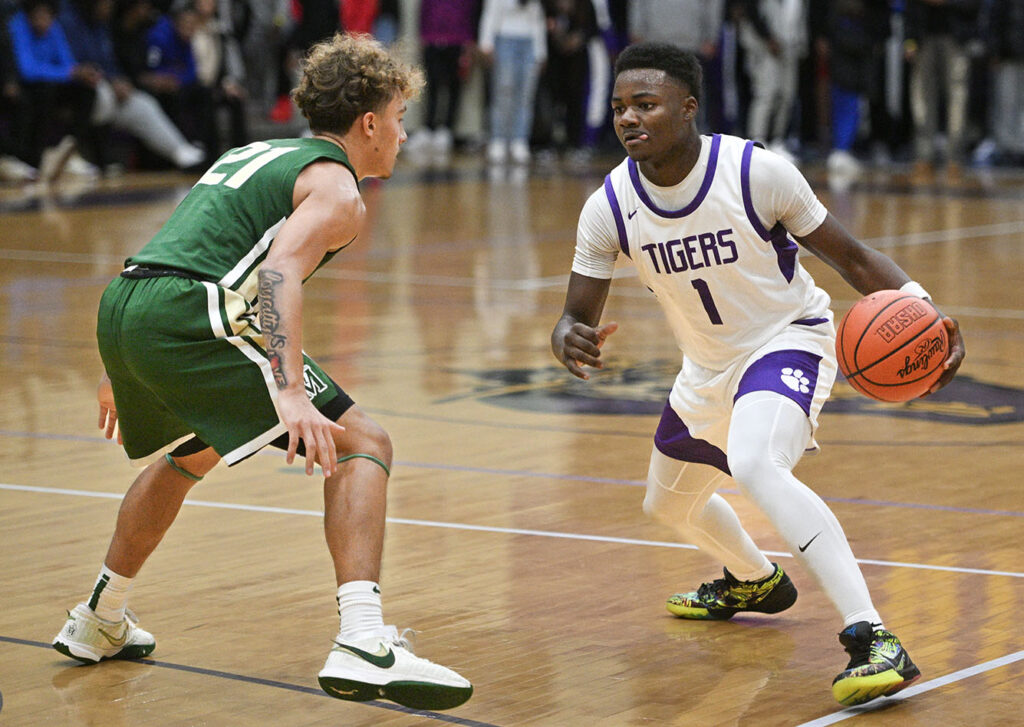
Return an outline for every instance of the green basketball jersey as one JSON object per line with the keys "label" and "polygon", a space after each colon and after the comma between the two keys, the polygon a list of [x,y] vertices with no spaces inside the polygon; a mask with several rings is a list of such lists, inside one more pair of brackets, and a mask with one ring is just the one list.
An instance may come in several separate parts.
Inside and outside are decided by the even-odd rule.
{"label": "green basketball jersey", "polygon": [[248,300],[255,299],[256,271],[265,258],[276,235],[293,210],[292,201],[295,181],[300,172],[312,162],[322,159],[334,160],[355,173],[344,151],[334,143],[314,137],[260,141],[226,152],[199,180],[162,228],[140,252],[128,259],[128,264],[167,266],[193,273],[196,277],[239,292]]}

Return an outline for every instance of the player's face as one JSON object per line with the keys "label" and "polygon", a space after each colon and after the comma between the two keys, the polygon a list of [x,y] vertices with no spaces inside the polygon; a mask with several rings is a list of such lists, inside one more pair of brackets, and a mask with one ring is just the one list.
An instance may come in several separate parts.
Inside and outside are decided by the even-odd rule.
{"label": "player's face", "polygon": [[392,175],[396,160],[400,147],[407,139],[407,135],[404,129],[403,120],[407,107],[404,97],[400,94],[396,94],[384,109],[377,117],[373,145],[378,168],[372,176],[387,178]]}
{"label": "player's face", "polygon": [[692,121],[698,104],[686,86],[667,75],[664,71],[653,69],[632,69],[624,71],[617,76],[612,93],[611,103],[616,134],[631,158],[638,162],[657,162],[680,151],[696,135]]}

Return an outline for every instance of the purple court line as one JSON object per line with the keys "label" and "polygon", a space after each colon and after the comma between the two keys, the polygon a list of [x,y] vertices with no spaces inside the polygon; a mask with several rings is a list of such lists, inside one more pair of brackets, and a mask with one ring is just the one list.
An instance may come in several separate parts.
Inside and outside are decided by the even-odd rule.
{"label": "purple court line", "polygon": [[[270,687],[333,700],[335,699],[318,688],[310,687],[229,672],[149,659],[136,659],[131,662],[161,668]],[[360,703],[371,707],[409,714],[440,721],[471,727],[498,727],[494,724],[428,711],[415,710],[399,705],[374,700]],[[0,635],[0,642],[51,649],[52,644]],[[68,667],[71,668],[89,668],[82,665]]]}
{"label": "purple court line", "polygon": [[[417,462],[397,460],[393,465],[456,472],[464,472],[502,476],[516,476],[575,482],[583,482],[641,487],[646,485],[646,481],[518,470]],[[973,508],[928,504],[822,496],[824,501],[849,504],[958,513],[1015,517],[1024,517],[1024,512],[979,508]],[[107,440],[98,436],[50,434],[0,430],[0,437],[21,437],[48,440],[107,444]],[[280,470],[290,474],[303,473],[302,467],[284,467]],[[265,448],[258,453],[264,456],[282,456],[276,450]],[[534,429],[580,432],[584,430],[535,427]],[[741,494],[737,489],[722,488],[717,491],[729,494]],[[589,433],[619,435],[623,433],[595,430]],[[939,447],[952,445],[939,442]],[[650,436],[649,434],[635,435],[626,436]],[[875,441],[874,445],[884,444]]]}

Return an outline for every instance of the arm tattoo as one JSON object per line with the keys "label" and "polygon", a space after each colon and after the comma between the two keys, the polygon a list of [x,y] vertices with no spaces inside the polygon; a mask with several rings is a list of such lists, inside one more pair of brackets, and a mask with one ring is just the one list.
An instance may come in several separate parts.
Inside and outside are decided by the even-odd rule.
{"label": "arm tattoo", "polygon": [[261,325],[265,340],[269,363],[278,389],[285,389],[288,383],[282,359],[287,337],[280,333],[281,318],[278,306],[280,301],[276,299],[279,284],[284,281],[283,275],[273,270],[261,269],[258,275],[258,294],[260,301],[260,315]]}

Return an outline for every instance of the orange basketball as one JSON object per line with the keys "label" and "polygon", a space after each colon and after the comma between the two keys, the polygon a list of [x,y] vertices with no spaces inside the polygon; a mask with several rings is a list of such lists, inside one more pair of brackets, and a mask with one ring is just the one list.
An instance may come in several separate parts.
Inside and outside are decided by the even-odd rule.
{"label": "orange basketball", "polygon": [[941,375],[944,363],[949,354],[948,336],[939,313],[927,300],[895,290],[883,290],[868,295],[856,303],[841,320],[837,333],[836,348],[839,368],[852,387],[870,398],[888,402],[902,402],[911,400],[925,393]]}

